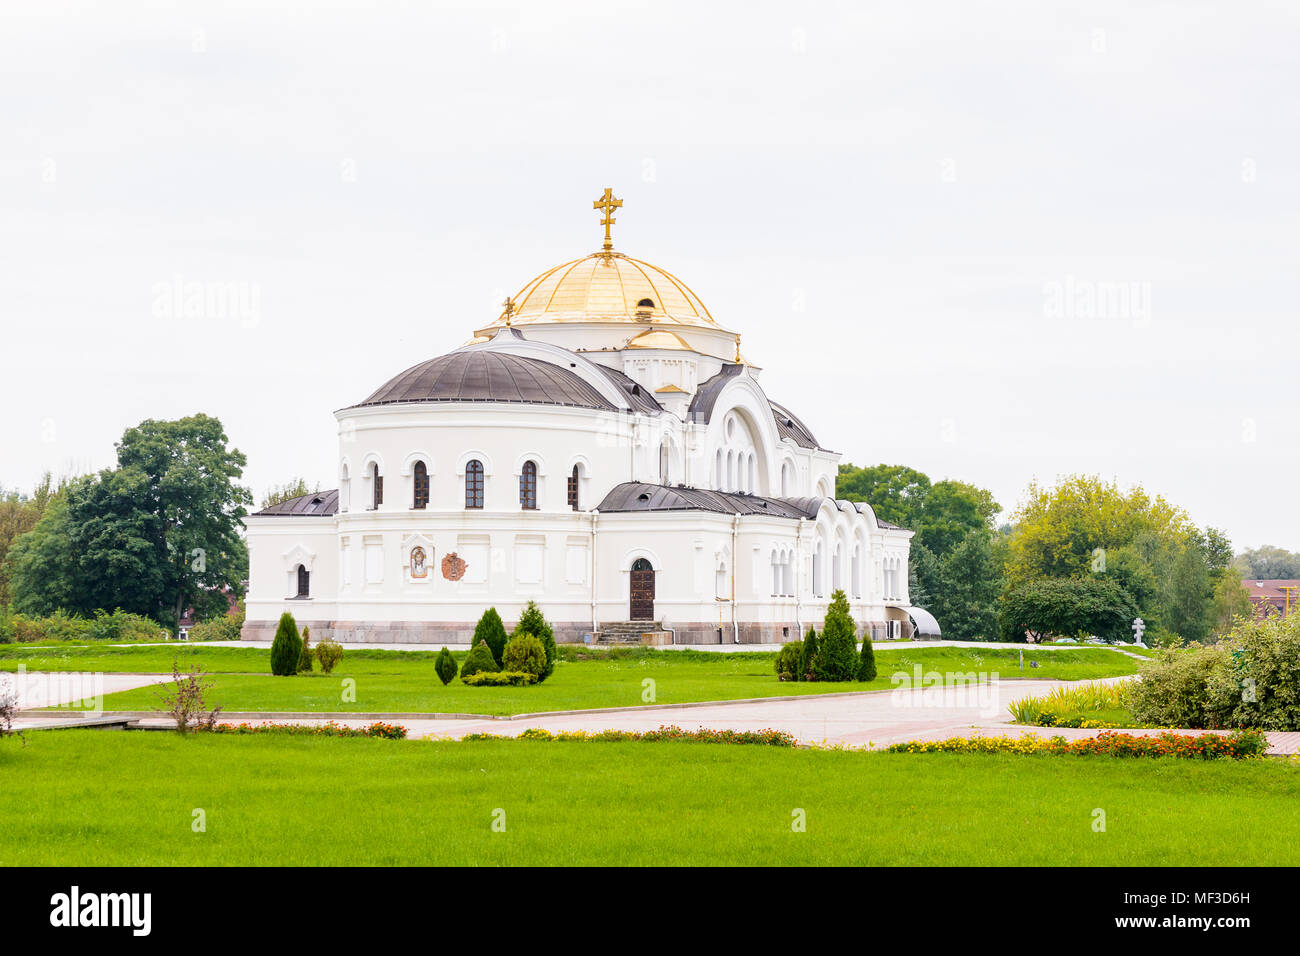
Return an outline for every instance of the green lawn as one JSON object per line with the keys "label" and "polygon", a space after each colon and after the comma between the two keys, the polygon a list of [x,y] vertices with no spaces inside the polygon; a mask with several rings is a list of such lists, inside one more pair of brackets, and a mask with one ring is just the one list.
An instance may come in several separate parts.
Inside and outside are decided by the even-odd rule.
{"label": "green lawn", "polygon": [[[542,685],[518,688],[472,688],[458,681],[444,687],[433,672],[433,652],[349,651],[334,673],[281,678],[270,676],[267,649],[217,647],[86,649],[84,657],[62,648],[56,656],[39,657],[33,648],[0,648],[0,664],[11,670],[21,661],[30,669],[167,672],[178,649],[183,667],[198,663],[213,675],[207,702],[230,711],[395,712],[513,714],[532,712],[889,689],[893,673],[939,673],[951,684],[973,674],[1076,680],[1133,674],[1139,662],[1108,650],[1025,651],[1025,668],[1019,668],[1019,651],[975,647],[882,651],[877,656],[879,676],[873,683],[789,683],[776,680],[773,652],[729,653],[635,649],[613,653],[565,648],[561,659],[553,676]],[[157,707],[157,689],[145,688],[105,696],[106,710],[148,710]],[[647,680],[653,681],[654,700],[646,699]]]}
{"label": "green lawn", "polygon": [[[975,755],[891,755],[696,744],[471,742],[216,736],[68,730],[28,733],[26,742],[0,740],[0,782],[23,798],[0,801],[0,865],[498,865],[705,865],[710,864],[959,865],[1294,865],[1300,862],[1300,768],[1282,761],[1209,762]],[[806,833],[791,832],[795,810],[805,812]],[[506,832],[491,830],[495,811],[504,811]],[[196,810],[204,811],[206,832],[192,831]],[[1097,809],[1105,811],[1105,833],[1092,829]]]}

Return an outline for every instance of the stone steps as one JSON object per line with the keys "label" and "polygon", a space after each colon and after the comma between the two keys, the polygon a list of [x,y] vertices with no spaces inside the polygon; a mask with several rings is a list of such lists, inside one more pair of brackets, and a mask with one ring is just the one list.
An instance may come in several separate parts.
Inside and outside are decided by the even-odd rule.
{"label": "stone steps", "polygon": [[602,624],[595,637],[595,644],[640,644],[644,633],[661,631],[661,624],[656,621],[637,621],[635,622],[614,622]]}

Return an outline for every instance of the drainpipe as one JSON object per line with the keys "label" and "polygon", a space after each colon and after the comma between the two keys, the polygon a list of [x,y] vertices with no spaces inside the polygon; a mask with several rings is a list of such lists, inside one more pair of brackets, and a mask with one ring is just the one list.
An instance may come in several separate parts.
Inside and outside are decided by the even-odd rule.
{"label": "drainpipe", "polygon": [[733,631],[733,643],[739,644],[738,620],[736,606],[736,569],[738,561],[737,540],[739,522],[742,514],[736,513],[733,517],[732,542],[731,591],[731,608]]}
{"label": "drainpipe", "polygon": [[596,570],[597,566],[596,551],[597,522],[599,514],[598,510],[594,509],[590,512],[591,518],[591,553],[590,557],[591,563],[590,579],[591,583],[591,609],[593,633],[593,642],[598,631],[597,610]]}

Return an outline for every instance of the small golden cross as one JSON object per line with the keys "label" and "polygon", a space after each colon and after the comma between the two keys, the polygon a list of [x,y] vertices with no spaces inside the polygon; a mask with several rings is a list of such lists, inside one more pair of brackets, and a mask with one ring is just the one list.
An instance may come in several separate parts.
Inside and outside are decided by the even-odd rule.
{"label": "small golden cross", "polygon": [[511,324],[511,320],[516,308],[512,298],[508,297],[502,304],[505,310],[505,323],[508,328]]}
{"label": "small golden cross", "polygon": [[613,210],[620,208],[623,204],[622,200],[613,197],[611,188],[606,187],[602,198],[593,202],[593,208],[602,210],[603,216],[601,223],[605,228],[604,251],[612,251],[612,242],[610,228],[616,221],[612,214]]}

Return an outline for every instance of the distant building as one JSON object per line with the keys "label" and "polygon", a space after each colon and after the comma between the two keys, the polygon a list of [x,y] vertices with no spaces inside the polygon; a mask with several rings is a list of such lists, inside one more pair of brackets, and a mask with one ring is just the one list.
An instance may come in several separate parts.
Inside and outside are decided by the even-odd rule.
{"label": "distant building", "polygon": [[1289,606],[1291,612],[1295,612],[1300,605],[1300,579],[1281,579],[1263,580],[1246,578],[1242,581],[1249,593],[1251,601],[1255,605],[1257,616],[1263,618],[1275,609],[1278,614],[1285,616],[1288,612],[1288,594],[1290,595]]}

